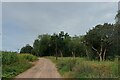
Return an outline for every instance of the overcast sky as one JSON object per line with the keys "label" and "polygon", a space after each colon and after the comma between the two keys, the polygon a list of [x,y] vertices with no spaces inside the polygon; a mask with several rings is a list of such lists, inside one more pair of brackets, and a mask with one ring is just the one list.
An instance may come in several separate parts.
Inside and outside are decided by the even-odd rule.
{"label": "overcast sky", "polygon": [[71,36],[76,35],[84,35],[87,31],[93,27],[98,24],[102,24],[107,22],[110,23],[114,23],[115,16],[117,12],[118,7],[118,3],[116,2],[106,2],[108,3],[103,2],[99,3],[100,2],[81,2],[77,3],[69,2],[65,3],[61,2],[62,3],[49,2],[51,3],[45,2],[47,3],[41,2],[25,2],[17,2],[19,3],[11,2],[7,3],[2,3],[2,37],[2,45],[3,43],[2,49],[5,50],[12,51],[16,51],[27,44],[28,44],[32,45],[34,41],[40,33],[41,34],[46,34],[44,33],[52,34],[55,32],[57,33],[61,31],[63,31],[68,32]]}

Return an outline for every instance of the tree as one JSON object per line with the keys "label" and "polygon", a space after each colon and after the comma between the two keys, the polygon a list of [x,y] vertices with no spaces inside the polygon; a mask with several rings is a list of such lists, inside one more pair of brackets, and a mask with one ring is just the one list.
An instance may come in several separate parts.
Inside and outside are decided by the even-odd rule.
{"label": "tree", "polygon": [[81,45],[81,36],[78,37],[77,35],[75,39],[75,36],[74,38],[69,36],[69,34],[64,32],[65,31],[62,31],[57,34],[55,32],[53,35],[43,34],[44,35],[39,35],[37,39],[34,41],[32,53],[35,55],[40,56],[54,56],[55,54],[57,60],[58,55],[59,56],[72,56],[72,52],[73,52],[77,55],[74,56],[83,56],[84,52],[84,48],[82,43]]}
{"label": "tree", "polygon": [[58,42],[58,49],[60,50],[58,50],[62,58],[63,54],[64,44],[64,38],[65,34],[64,36],[64,31],[61,31],[58,36],[58,40],[57,38]]}
{"label": "tree", "polygon": [[51,36],[47,34],[43,34],[45,35],[39,35],[38,37],[40,41],[40,50],[41,56],[49,56],[50,54],[50,49],[49,51],[50,45],[50,40]]}
{"label": "tree", "polygon": [[20,53],[32,53],[32,49],[33,49],[28,43],[26,46],[21,48]]}
{"label": "tree", "polygon": [[106,54],[108,47],[112,44],[112,40],[111,39],[113,36],[113,25],[105,23],[104,25],[98,25],[94,28],[88,32],[87,33],[85,36],[85,41],[86,47],[87,45],[92,52],[90,53],[96,53],[94,56],[93,54],[94,58],[96,54],[98,56],[100,61],[101,61],[105,60]]}
{"label": "tree", "polygon": [[71,46],[70,45],[71,50],[70,48],[72,56],[75,57],[76,56],[81,57],[85,56],[85,49],[83,44],[82,43],[83,36],[76,36],[75,34],[75,36],[71,38],[71,44],[70,42]]}
{"label": "tree", "polygon": [[113,30],[114,34],[112,40],[113,41],[111,47],[110,46],[110,51],[112,54],[113,52],[115,56],[120,56],[119,52],[120,54],[120,48],[119,50],[120,44],[120,24],[116,24],[115,26],[114,24],[114,32]]}
{"label": "tree", "polygon": [[71,56],[71,47],[70,49],[71,45],[71,38],[68,33],[65,33],[63,43],[64,43],[63,48],[63,56],[67,57],[65,56]]}
{"label": "tree", "polygon": [[120,10],[119,10],[115,18],[116,20],[116,24],[120,24]]}
{"label": "tree", "polygon": [[33,44],[33,48],[32,53],[37,56],[38,56],[42,55],[40,53],[40,43],[39,39],[36,39]]}
{"label": "tree", "polygon": [[53,46],[54,46],[55,53],[56,59],[57,61],[58,53],[58,35],[54,33],[51,37],[52,45]]}
{"label": "tree", "polygon": [[54,33],[51,37],[51,46],[54,51],[55,49],[56,57],[57,60],[57,56],[61,56],[61,57],[66,55],[68,52],[66,51],[69,51],[65,49],[68,49],[68,45],[67,47],[69,40],[70,40],[69,35],[68,33],[64,33],[64,31],[62,31],[58,34],[56,34]]}
{"label": "tree", "polygon": [[41,56],[49,56],[50,54],[50,49],[49,51],[50,45],[50,35],[46,34],[42,34],[44,35],[40,35],[39,34],[38,39],[35,40],[33,46],[33,51],[34,51],[36,55]]}

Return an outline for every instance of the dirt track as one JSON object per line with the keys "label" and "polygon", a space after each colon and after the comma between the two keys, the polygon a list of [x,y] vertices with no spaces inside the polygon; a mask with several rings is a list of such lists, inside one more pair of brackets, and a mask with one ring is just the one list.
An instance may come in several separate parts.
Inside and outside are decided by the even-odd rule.
{"label": "dirt track", "polygon": [[39,58],[39,59],[36,63],[35,61],[35,65],[33,67],[22,73],[15,77],[18,78],[61,78],[60,74],[57,72],[57,67],[56,69],[55,64],[48,59],[44,58]]}

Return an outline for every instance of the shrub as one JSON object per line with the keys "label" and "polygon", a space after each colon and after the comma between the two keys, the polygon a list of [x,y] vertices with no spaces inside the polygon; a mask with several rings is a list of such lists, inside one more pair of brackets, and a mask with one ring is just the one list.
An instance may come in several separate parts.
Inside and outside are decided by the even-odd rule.
{"label": "shrub", "polygon": [[2,69],[2,77],[5,78],[12,78],[22,72],[26,70],[32,66],[33,65],[29,63],[29,61],[33,61],[37,60],[37,57],[30,54],[18,54],[14,52],[2,52],[2,64],[3,62]]}
{"label": "shrub", "polygon": [[21,57],[20,61],[21,59],[29,61],[33,61],[37,60],[37,57],[32,55],[33,54],[19,54],[20,59]]}
{"label": "shrub", "polygon": [[7,65],[17,62],[18,62],[18,58],[17,53],[13,52],[2,52],[2,64],[5,65],[3,64]]}
{"label": "shrub", "polygon": [[67,63],[68,63],[67,66],[69,67],[69,71],[72,71],[73,68],[76,64],[76,59],[72,58],[74,59],[69,59]]}
{"label": "shrub", "polygon": [[16,63],[9,65],[3,65],[2,73],[2,77],[5,78],[11,78],[26,70],[32,66],[32,64],[25,62],[23,63]]}
{"label": "shrub", "polygon": [[65,59],[67,60],[62,60],[57,63],[58,70],[59,69],[60,69],[65,66],[66,66],[69,71],[72,71],[72,69],[76,63],[76,59]]}
{"label": "shrub", "polygon": [[62,75],[66,72],[72,71],[72,69],[76,63],[76,59],[73,59],[69,58],[67,59],[63,59],[62,61],[62,59],[58,61],[57,62],[57,67],[61,74]]}

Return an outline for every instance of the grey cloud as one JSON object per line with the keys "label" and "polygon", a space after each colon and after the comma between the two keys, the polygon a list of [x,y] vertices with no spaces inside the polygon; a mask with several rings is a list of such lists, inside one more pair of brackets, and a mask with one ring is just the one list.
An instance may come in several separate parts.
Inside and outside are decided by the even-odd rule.
{"label": "grey cloud", "polygon": [[[36,38],[38,34],[42,34],[47,33],[51,34],[54,32],[58,33],[58,32],[62,30],[69,33],[71,35],[81,35],[86,33],[90,28],[95,26],[96,25],[101,23],[108,22],[114,23],[114,18],[116,14],[117,10],[117,3],[101,3],[95,2],[97,3],[92,3],[86,2],[88,3],[83,2],[77,3],[45,3],[41,2],[35,3],[21,3],[3,3],[3,23],[5,24],[3,27],[4,30],[3,35],[6,35],[9,40],[10,38],[11,42],[11,44],[5,37],[4,40],[4,48],[5,46],[8,50],[10,45],[13,46],[12,49],[20,48],[22,46],[28,43],[32,44],[34,39]],[[9,28],[14,26],[12,25],[8,26],[7,23],[16,25],[17,26],[13,28],[15,29],[11,29]],[[20,44],[15,44],[12,42],[16,42]],[[15,31],[19,29],[21,30],[16,32]],[[13,36],[12,37],[9,35],[13,34]],[[9,46],[8,47],[8,42],[9,44]],[[16,39],[13,38],[15,37]],[[17,33],[18,32],[20,33]],[[9,33],[11,34],[8,34]],[[13,44],[15,45],[12,45]]]}

